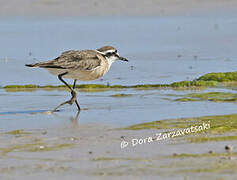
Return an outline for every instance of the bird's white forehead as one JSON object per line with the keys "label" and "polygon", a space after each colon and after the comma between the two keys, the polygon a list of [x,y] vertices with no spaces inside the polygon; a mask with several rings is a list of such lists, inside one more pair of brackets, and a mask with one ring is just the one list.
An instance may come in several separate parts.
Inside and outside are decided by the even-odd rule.
{"label": "bird's white forehead", "polygon": [[95,50],[101,54],[105,55],[109,53],[116,53],[118,56],[117,50],[115,49],[108,49],[110,50],[101,51]]}

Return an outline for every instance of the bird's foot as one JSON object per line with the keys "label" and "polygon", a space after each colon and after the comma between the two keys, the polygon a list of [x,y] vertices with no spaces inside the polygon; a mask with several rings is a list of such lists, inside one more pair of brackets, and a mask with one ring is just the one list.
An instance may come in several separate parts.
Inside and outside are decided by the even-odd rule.
{"label": "bird's foot", "polygon": [[80,109],[80,107],[77,101],[77,93],[75,91],[71,91],[72,98],[69,100],[62,103],[53,110],[52,112],[56,112],[58,108],[66,104],[70,104],[71,106],[75,101],[79,111]]}
{"label": "bird's foot", "polygon": [[76,97],[77,96],[73,97],[68,101],[66,101],[68,105],[69,104],[71,105],[76,101],[77,97]]}

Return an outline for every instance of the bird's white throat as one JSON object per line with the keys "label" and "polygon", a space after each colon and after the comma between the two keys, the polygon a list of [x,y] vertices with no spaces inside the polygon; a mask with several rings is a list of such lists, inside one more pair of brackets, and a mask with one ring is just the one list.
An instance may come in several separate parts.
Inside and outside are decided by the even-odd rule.
{"label": "bird's white throat", "polygon": [[[113,62],[114,62],[119,58],[115,56],[109,56],[108,58],[104,52],[101,52],[97,50],[96,51],[104,56],[107,61],[109,65],[109,69]],[[114,52],[114,50],[109,50],[106,52]]]}
{"label": "bird's white throat", "polygon": [[113,62],[115,62],[118,58],[115,56],[109,56],[111,57],[106,57],[106,59],[109,65],[109,68],[111,66]]}

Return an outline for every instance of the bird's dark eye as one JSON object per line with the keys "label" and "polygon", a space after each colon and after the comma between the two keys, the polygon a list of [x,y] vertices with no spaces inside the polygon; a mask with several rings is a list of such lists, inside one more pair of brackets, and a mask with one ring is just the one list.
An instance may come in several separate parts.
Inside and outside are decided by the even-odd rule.
{"label": "bird's dark eye", "polygon": [[106,54],[109,56],[114,55],[112,54],[114,53],[110,52]]}

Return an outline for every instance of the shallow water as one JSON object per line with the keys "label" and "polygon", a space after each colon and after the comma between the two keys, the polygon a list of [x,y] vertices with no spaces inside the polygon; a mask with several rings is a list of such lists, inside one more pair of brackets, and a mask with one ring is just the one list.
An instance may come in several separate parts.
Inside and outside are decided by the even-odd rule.
{"label": "shallow water", "polygon": [[112,45],[118,48],[121,55],[126,57],[130,60],[129,63],[117,62],[113,65],[109,73],[101,80],[93,81],[94,83],[127,84],[156,83],[167,83],[196,78],[208,72],[212,72],[235,71],[236,61],[236,52],[235,48],[237,43],[236,35],[237,25],[237,21],[234,15],[214,17],[210,16],[200,17],[112,17],[97,18],[95,17],[82,18],[84,17],[60,18],[31,18],[27,17],[9,18],[1,18],[0,21],[0,65],[1,69],[0,73],[1,79],[0,85],[13,84],[38,84],[42,85],[51,84],[60,84],[57,78],[40,69],[31,69],[24,67],[24,63],[30,63],[52,59],[58,56],[61,52],[72,49],[95,49],[105,45]]}
{"label": "shallow water", "polygon": [[[118,127],[125,127],[130,125],[166,119],[212,115],[232,114],[236,112],[236,103],[201,102],[182,102],[172,101],[172,99],[176,99],[171,95],[179,95],[189,93],[200,93],[217,91],[220,92],[232,92],[232,90],[227,90],[215,89],[188,91],[183,92],[172,90],[135,90],[130,89],[126,90],[97,92],[79,92],[78,99],[81,105],[82,109],[89,109],[81,111],[78,122],[79,124],[96,123]],[[45,114],[41,112],[53,110],[57,105],[70,98],[70,93],[66,91],[45,91],[41,90],[33,92],[5,92],[5,90],[1,90],[1,100],[6,103],[0,105],[1,112],[0,113],[1,118],[0,125],[1,128],[6,130],[10,129],[33,128],[42,128],[51,127],[58,124],[70,124],[70,118],[74,117],[77,112],[76,106],[65,105],[60,112]],[[111,95],[115,95],[119,93],[132,95],[125,97],[114,97]]]}

